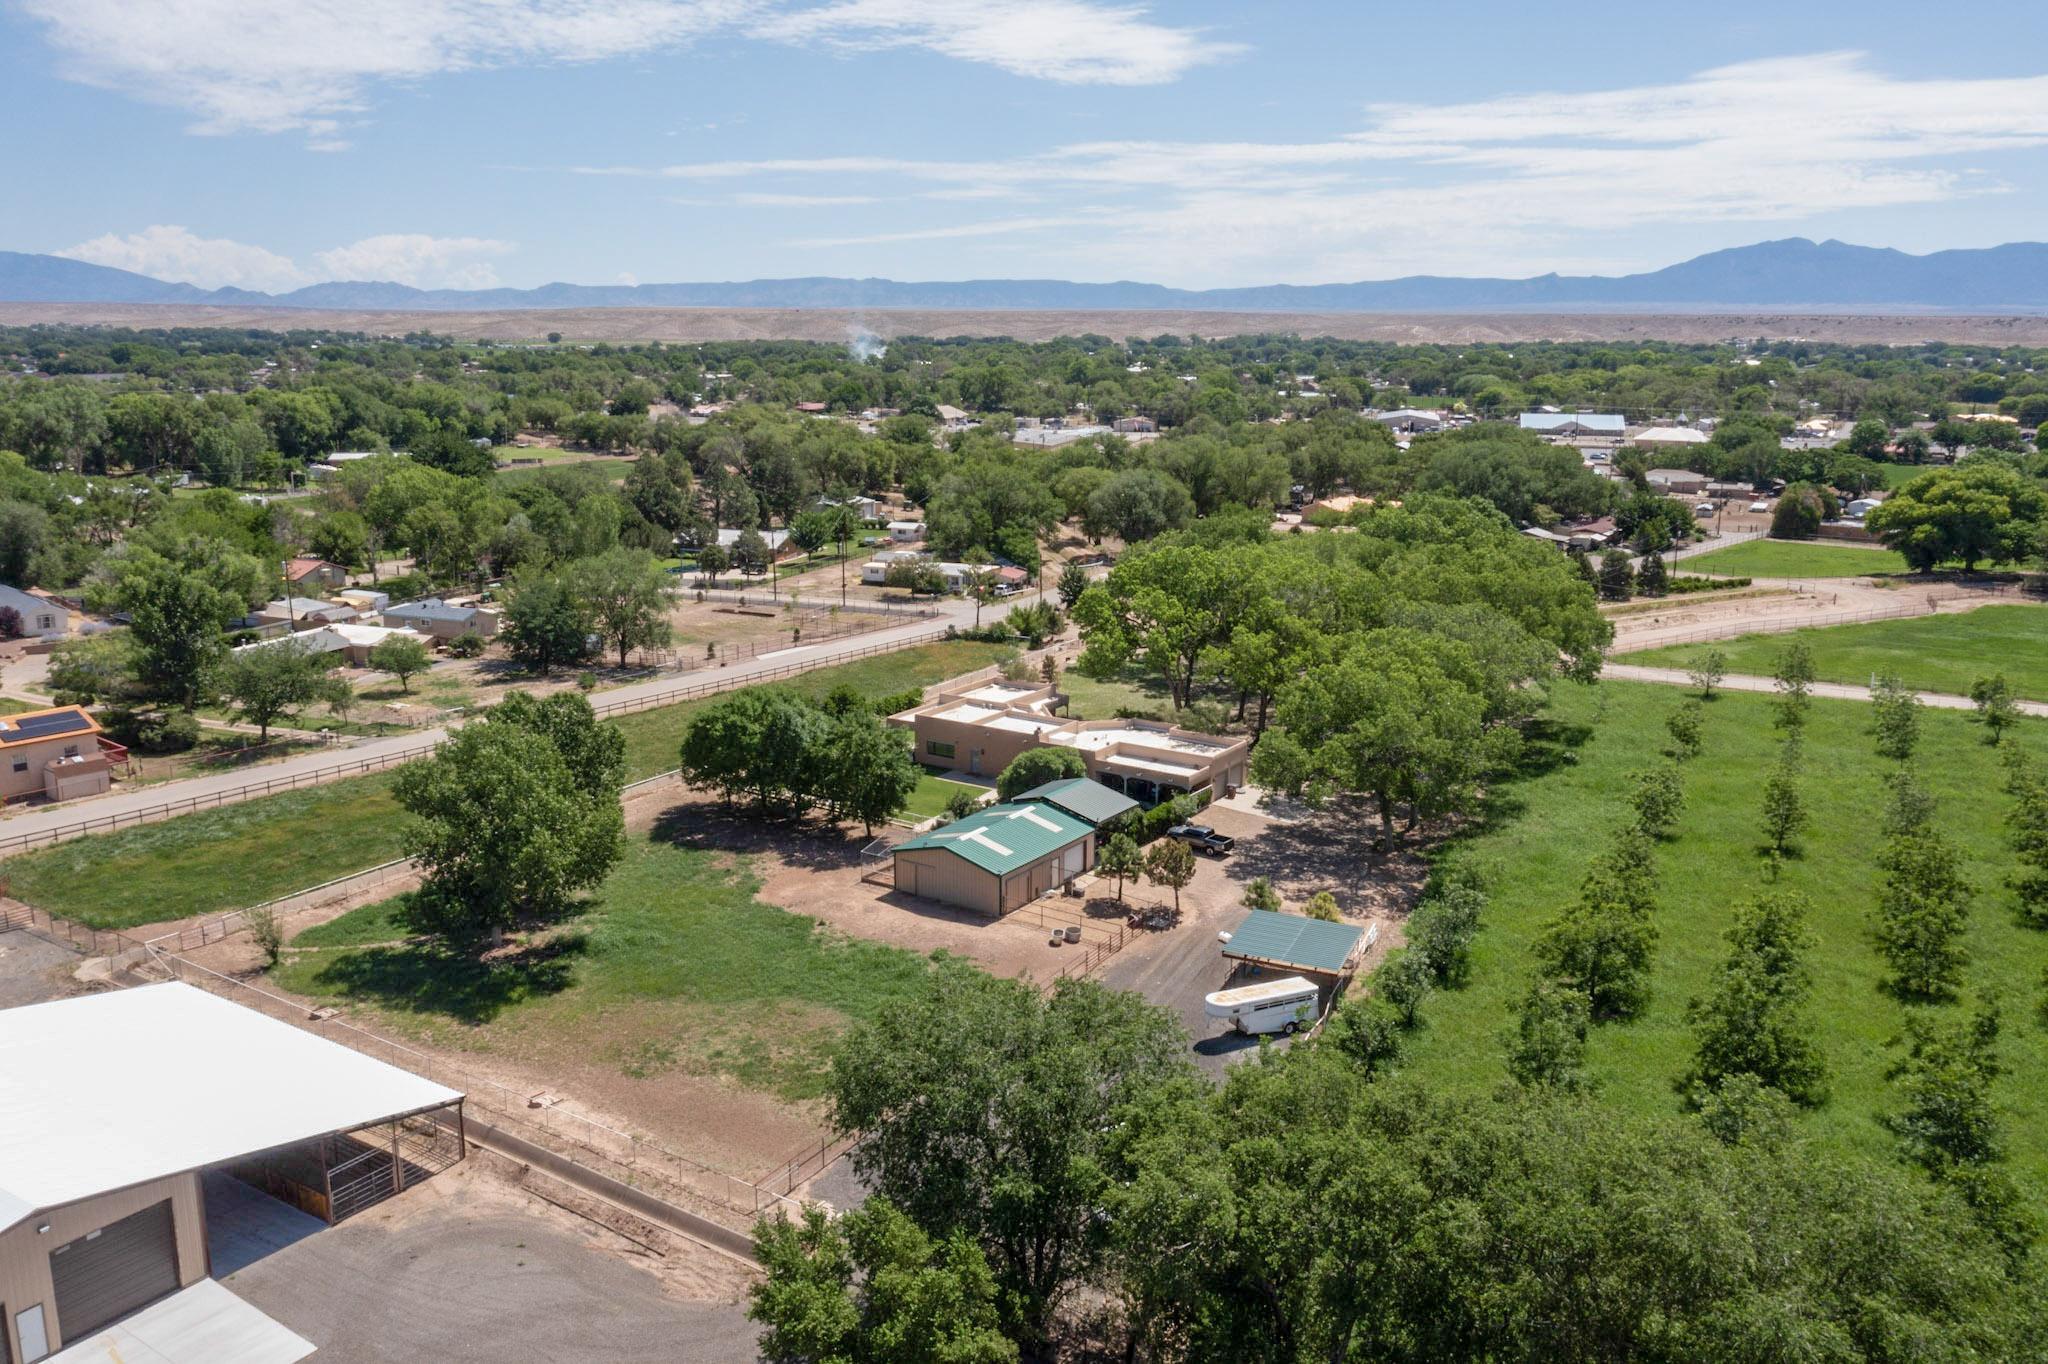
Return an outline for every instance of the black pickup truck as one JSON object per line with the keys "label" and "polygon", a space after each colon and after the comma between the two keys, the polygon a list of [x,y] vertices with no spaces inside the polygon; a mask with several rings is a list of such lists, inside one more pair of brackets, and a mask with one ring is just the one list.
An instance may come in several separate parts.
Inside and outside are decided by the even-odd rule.
{"label": "black pickup truck", "polygon": [[1220,834],[1210,826],[1195,824],[1181,824],[1170,827],[1167,831],[1167,837],[1182,841],[1198,851],[1219,857],[1230,853],[1234,848],[1234,838]]}

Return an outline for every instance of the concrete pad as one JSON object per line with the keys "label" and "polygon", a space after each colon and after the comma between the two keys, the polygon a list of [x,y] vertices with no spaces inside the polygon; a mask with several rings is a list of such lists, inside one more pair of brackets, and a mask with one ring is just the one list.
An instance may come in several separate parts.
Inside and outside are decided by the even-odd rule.
{"label": "concrete pad", "polygon": [[299,1241],[328,1229],[327,1223],[224,1172],[210,1170],[202,1175],[211,1273],[218,1278],[226,1278],[264,1258]]}
{"label": "concrete pad", "polygon": [[314,1346],[236,1296],[210,1278],[193,1285],[50,1357],[48,1364],[292,1364],[314,1353]]}

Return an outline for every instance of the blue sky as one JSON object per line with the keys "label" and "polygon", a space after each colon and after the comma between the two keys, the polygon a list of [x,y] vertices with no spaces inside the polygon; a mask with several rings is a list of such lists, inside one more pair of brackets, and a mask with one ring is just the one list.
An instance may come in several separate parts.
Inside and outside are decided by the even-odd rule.
{"label": "blue sky", "polygon": [[0,0],[0,77],[17,125],[0,158],[0,248],[59,252],[194,283],[280,289],[333,277],[395,279],[425,287],[835,276],[1137,278],[1188,287],[1440,274],[1621,273],[1768,237],[1808,235],[1921,251],[2048,237],[2048,5],[1859,3],[1567,4],[1048,0]]}

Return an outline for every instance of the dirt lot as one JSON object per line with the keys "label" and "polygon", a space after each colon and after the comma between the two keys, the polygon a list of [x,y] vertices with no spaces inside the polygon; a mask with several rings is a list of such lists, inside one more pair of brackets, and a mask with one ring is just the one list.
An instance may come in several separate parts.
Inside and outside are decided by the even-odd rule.
{"label": "dirt lot", "polygon": [[9,1008],[67,997],[86,990],[73,976],[83,958],[67,948],[22,931],[0,932],[0,1008]]}
{"label": "dirt lot", "polygon": [[181,305],[0,303],[0,324],[93,323],[131,327],[320,328],[394,336],[425,330],[454,338],[540,341],[551,330],[575,340],[703,342],[737,340],[805,340],[842,344],[856,325],[882,336],[1009,336],[1026,342],[1091,333],[1118,337],[1197,334],[1209,337],[1272,333],[1418,344],[1524,341],[1667,341],[1702,343],[1762,338],[1849,344],[1910,344],[1927,341],[2005,346],[2048,344],[2048,316],[1719,313],[1678,314],[1448,313],[1373,314],[1191,311],[1010,311],[652,308],[467,311],[353,311]]}
{"label": "dirt lot", "polygon": [[1724,594],[1669,598],[1655,604],[1631,603],[1609,610],[1617,634],[1610,651],[1617,654],[1696,639],[1717,639],[1765,629],[1777,630],[1923,612],[1967,610],[2013,600],[1949,581],[1879,585],[1860,579],[1828,579],[1805,585],[1759,578],[1755,587]]}
{"label": "dirt lot", "polygon": [[489,1158],[474,1158],[338,1226],[323,1228],[228,1276],[229,1289],[316,1345],[321,1364],[390,1364],[418,1360],[484,1364],[515,1360],[720,1364],[754,1357],[755,1332],[741,1306],[751,1275],[744,1267],[715,1252],[680,1241],[663,1257],[515,1188],[497,1173]]}

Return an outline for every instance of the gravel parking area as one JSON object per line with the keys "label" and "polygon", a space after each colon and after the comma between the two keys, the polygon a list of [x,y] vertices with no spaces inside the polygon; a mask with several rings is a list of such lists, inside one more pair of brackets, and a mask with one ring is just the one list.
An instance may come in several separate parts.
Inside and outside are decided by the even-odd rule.
{"label": "gravel parking area", "polygon": [[0,933],[0,1008],[8,1008],[56,999],[81,992],[72,975],[82,959],[75,951],[22,931]]}
{"label": "gravel parking area", "polygon": [[741,1305],[748,1272],[715,1252],[687,1246],[663,1261],[600,1229],[539,1203],[472,1165],[464,1165],[368,1212],[285,1246],[223,1280],[230,1290],[316,1345],[319,1364],[498,1364],[519,1359],[575,1364],[721,1364],[754,1358],[756,1333]]}

